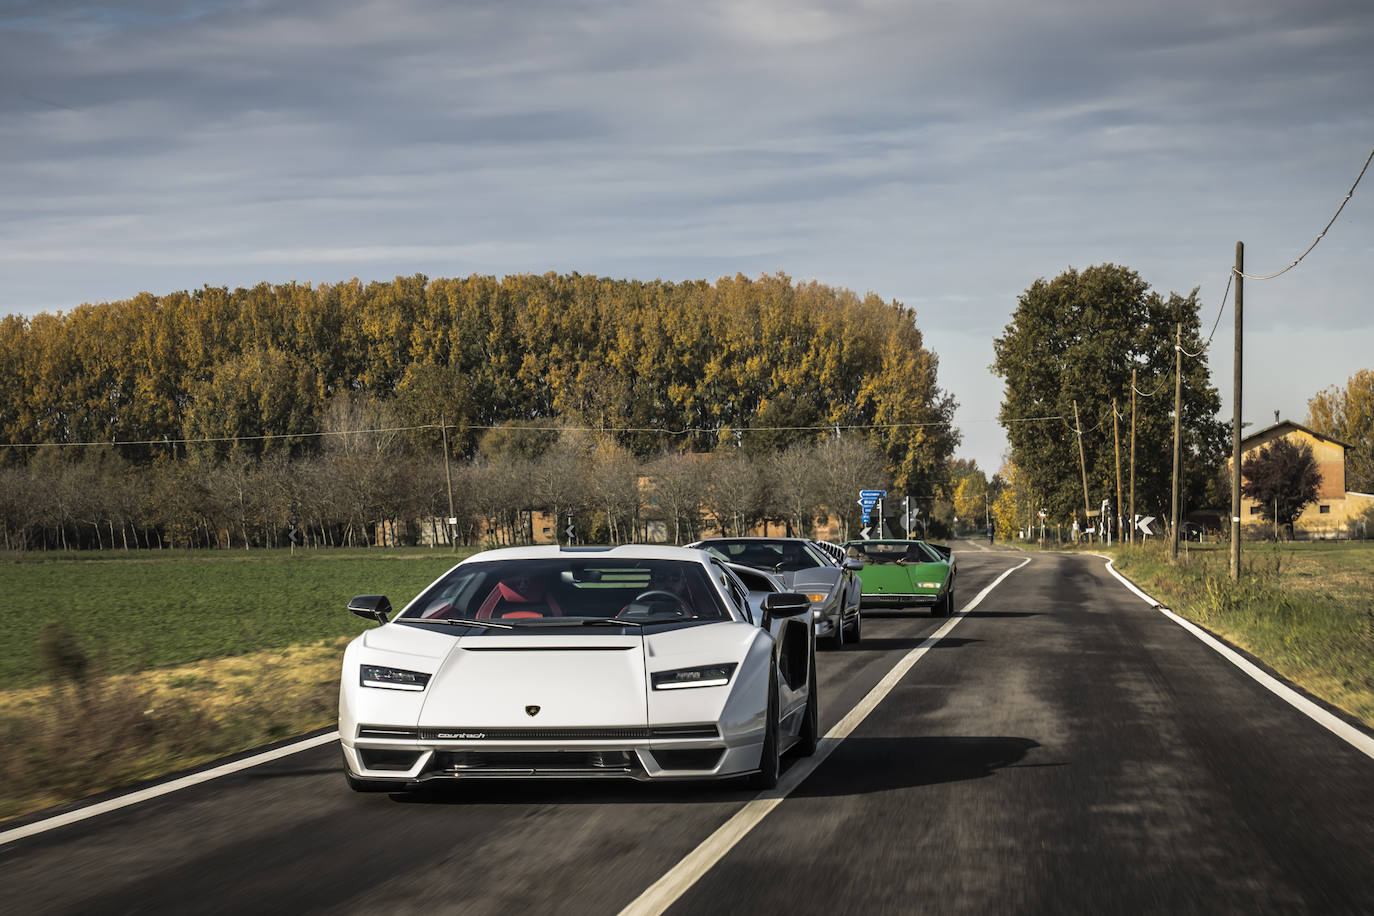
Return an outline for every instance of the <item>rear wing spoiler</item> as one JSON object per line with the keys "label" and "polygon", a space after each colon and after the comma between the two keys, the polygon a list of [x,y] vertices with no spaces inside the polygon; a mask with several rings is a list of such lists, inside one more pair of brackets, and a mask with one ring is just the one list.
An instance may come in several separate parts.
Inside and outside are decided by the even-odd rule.
{"label": "rear wing spoiler", "polygon": [[952,548],[945,546],[928,542],[927,541],[927,546],[941,555],[945,560],[949,560],[952,556]]}

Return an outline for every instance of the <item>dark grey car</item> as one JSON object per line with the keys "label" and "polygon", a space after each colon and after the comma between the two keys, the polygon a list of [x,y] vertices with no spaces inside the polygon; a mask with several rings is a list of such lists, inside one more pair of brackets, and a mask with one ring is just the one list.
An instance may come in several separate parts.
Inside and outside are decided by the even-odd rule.
{"label": "dark grey car", "polygon": [[849,559],[838,562],[808,538],[788,538],[740,537],[706,539],[687,546],[709,551],[726,561],[775,574],[787,590],[807,594],[811,600],[818,640],[828,648],[838,648],[846,642],[858,642],[862,636],[861,597],[861,580],[856,571],[862,568],[861,560]]}

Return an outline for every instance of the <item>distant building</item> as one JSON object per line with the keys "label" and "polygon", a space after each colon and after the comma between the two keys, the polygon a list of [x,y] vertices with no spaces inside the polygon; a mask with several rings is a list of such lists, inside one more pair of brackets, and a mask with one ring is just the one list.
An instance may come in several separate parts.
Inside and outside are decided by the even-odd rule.
{"label": "distant building", "polygon": [[[1345,452],[1353,445],[1285,419],[1252,434],[1241,441],[1242,467],[1251,453],[1283,437],[1298,445],[1310,445],[1321,477],[1316,501],[1307,506],[1294,524],[1293,537],[1305,539],[1321,539],[1368,536],[1374,532],[1362,530],[1362,524],[1374,528],[1367,515],[1374,507],[1374,495],[1346,491]],[[1272,530],[1272,522],[1263,521],[1260,503],[1241,497],[1242,528],[1247,538],[1267,537]]]}

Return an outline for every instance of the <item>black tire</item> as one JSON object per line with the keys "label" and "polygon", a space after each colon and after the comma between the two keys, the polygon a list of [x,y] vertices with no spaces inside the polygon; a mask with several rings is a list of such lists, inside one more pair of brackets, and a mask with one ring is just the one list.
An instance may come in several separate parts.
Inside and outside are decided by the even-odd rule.
{"label": "black tire", "polygon": [[798,757],[810,757],[815,753],[819,742],[819,701],[817,689],[815,666],[813,656],[810,688],[801,731],[795,749]]}
{"label": "black tire", "polygon": [[775,787],[780,777],[781,763],[777,740],[778,718],[776,674],[770,675],[764,739],[760,762],[760,768],[758,772],[749,777],[749,785],[754,788],[767,790]]}
{"label": "black tire", "polygon": [[857,607],[854,610],[854,616],[850,633],[848,637],[848,641],[853,644],[860,644],[862,637],[862,615],[861,608]]}
{"label": "black tire", "polygon": [[955,611],[955,598],[952,586],[947,593],[946,602],[946,616],[952,616]]}
{"label": "black tire", "polygon": [[345,779],[349,788],[355,792],[364,793],[381,793],[398,791],[392,783],[374,780],[369,780],[354,776],[351,772],[345,771]]}
{"label": "black tire", "polygon": [[843,615],[841,612],[839,621],[832,634],[826,637],[821,641],[827,650],[837,650],[843,647],[845,640],[843,621]]}

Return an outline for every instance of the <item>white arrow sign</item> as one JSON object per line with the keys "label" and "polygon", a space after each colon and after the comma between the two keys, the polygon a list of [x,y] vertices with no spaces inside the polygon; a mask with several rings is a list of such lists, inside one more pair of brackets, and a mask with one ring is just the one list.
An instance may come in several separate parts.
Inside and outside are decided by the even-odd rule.
{"label": "white arrow sign", "polygon": [[872,530],[871,526],[867,526],[860,530],[860,539],[868,539],[870,536]]}
{"label": "white arrow sign", "polygon": [[1137,527],[1146,535],[1152,534],[1151,533],[1149,526],[1155,520],[1155,516],[1144,516],[1137,523]]}

